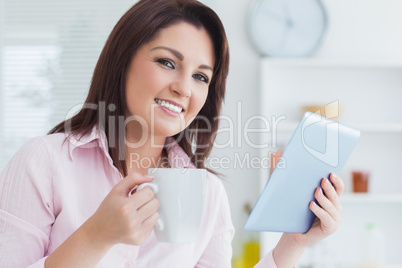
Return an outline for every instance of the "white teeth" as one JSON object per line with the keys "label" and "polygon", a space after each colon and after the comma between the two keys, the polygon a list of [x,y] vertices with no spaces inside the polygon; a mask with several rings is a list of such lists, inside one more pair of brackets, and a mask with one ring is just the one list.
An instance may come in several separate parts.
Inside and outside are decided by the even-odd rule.
{"label": "white teeth", "polygon": [[182,108],[173,104],[169,103],[169,102],[157,99],[155,99],[155,103],[156,101],[159,105],[163,106],[168,109],[174,112],[178,113],[182,112]]}

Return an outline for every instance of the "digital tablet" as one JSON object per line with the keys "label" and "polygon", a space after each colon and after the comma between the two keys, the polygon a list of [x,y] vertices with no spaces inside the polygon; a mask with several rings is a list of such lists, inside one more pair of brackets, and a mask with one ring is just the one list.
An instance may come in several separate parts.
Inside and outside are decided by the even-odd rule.
{"label": "digital tablet", "polygon": [[260,231],[302,233],[307,232],[313,223],[315,216],[309,208],[309,204],[314,199],[314,191],[320,184],[322,178],[327,178],[330,173],[340,174],[341,171],[356,145],[360,136],[360,131],[314,113],[306,112],[299,123],[283,153],[280,159],[281,167],[277,166],[272,173],[249,216],[244,226],[246,231]]}

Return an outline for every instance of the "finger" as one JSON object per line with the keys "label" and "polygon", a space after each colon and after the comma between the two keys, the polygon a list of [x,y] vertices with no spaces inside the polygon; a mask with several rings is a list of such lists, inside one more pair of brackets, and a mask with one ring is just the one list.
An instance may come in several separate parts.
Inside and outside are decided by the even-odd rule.
{"label": "finger", "polygon": [[330,179],[332,183],[334,188],[338,195],[339,196],[343,193],[344,189],[344,183],[341,177],[334,173],[331,173],[330,175]]}
{"label": "finger", "polygon": [[325,194],[325,195],[334,206],[339,213],[342,213],[342,207],[340,203],[340,199],[335,189],[328,179],[326,178],[324,178],[321,183],[321,186]]}
{"label": "finger", "polygon": [[321,188],[318,188],[315,193],[315,197],[317,200],[322,209],[336,222],[340,222],[340,214],[336,208],[324,194]]}
{"label": "finger", "polygon": [[142,224],[144,228],[153,228],[160,217],[159,213],[157,212],[156,212],[149,217],[144,220]]}
{"label": "finger", "polygon": [[137,210],[140,215],[144,215],[145,217],[149,217],[149,215],[153,214],[158,211],[160,205],[158,200],[156,198],[152,198],[152,199],[145,203],[137,209]]}
{"label": "finger", "polygon": [[147,175],[144,176],[138,173],[132,173],[125,177],[124,179],[114,186],[113,190],[120,194],[127,196],[129,195],[129,194],[135,186],[145,182],[149,182],[153,180],[153,176]]}
{"label": "finger", "polygon": [[140,190],[135,192],[130,198],[131,202],[134,204],[134,208],[137,210],[138,210],[149,202],[154,199],[155,195],[151,188],[147,187],[144,187],[144,188]]}
{"label": "finger", "polygon": [[337,224],[329,214],[322,208],[316,203],[313,201],[310,202],[310,207],[311,211],[315,214],[320,221],[321,229],[325,232],[329,234],[333,233],[337,228]]}

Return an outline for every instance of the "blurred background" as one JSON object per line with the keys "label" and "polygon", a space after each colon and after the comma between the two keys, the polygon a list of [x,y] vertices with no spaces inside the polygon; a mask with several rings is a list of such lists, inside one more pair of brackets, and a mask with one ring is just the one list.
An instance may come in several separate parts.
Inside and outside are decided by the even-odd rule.
{"label": "blurred background", "polygon": [[[343,221],[339,231],[328,239],[308,249],[300,261],[298,267],[402,267],[402,183],[399,170],[402,158],[402,109],[400,103],[402,96],[402,1],[393,0],[279,1],[260,1],[238,0],[205,0],[204,2],[216,11],[225,25],[230,45],[231,63],[221,127],[211,159],[209,166],[224,175],[223,181],[228,194],[236,233],[233,243],[233,267],[252,267],[254,262],[274,246],[280,234],[243,232],[243,226],[249,212],[269,177],[270,171],[265,161],[272,162],[272,154],[280,155],[302,115],[303,110],[316,110],[325,105],[336,103],[337,120],[362,130],[361,140],[342,173],[346,186],[342,202],[344,208]],[[40,0],[0,0],[0,171],[19,147],[31,137],[45,135],[53,126],[79,109],[85,99],[95,64],[108,35],[119,18],[135,1],[78,0],[62,1]],[[311,31],[321,24],[323,35],[315,39],[306,32],[294,30],[302,39],[289,40],[289,47],[301,45],[303,40],[311,40],[312,51],[295,55],[287,51],[262,52],[261,45],[268,40],[255,40],[250,32],[265,30],[270,19],[279,21],[276,29],[298,28],[298,23],[303,24],[302,13],[314,17],[317,3],[322,5],[323,23],[318,18]],[[267,9],[257,21],[250,20],[250,7]],[[282,43],[285,30],[276,33],[267,31],[267,39]],[[287,4],[287,11],[276,11],[275,6]],[[272,130],[273,118],[284,117]],[[373,266],[364,266],[367,260]]]}

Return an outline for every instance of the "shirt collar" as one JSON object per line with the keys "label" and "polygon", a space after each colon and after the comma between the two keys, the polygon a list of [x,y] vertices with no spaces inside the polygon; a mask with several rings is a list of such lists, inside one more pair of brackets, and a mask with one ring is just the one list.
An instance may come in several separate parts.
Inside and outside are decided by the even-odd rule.
{"label": "shirt collar", "polygon": [[[94,126],[90,132],[84,135],[69,135],[68,139],[70,143],[69,152],[71,159],[73,159],[73,151],[77,148],[92,148],[99,147],[105,154],[109,160],[112,166],[113,162],[109,155],[107,138],[104,130],[99,128],[98,126]],[[168,137],[165,143],[165,147],[167,151],[169,164],[171,168],[196,168],[188,156],[176,141],[172,137]]]}
{"label": "shirt collar", "polygon": [[71,159],[75,159],[73,157],[73,151],[77,148],[86,148],[88,149],[97,147],[102,149],[103,153],[104,151],[107,156],[108,154],[108,147],[107,138],[104,131],[99,129],[98,125],[94,126],[90,132],[84,135],[77,134],[71,135],[69,135],[67,139],[70,141],[69,151]]}

